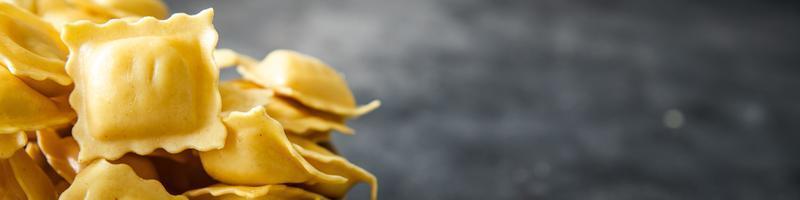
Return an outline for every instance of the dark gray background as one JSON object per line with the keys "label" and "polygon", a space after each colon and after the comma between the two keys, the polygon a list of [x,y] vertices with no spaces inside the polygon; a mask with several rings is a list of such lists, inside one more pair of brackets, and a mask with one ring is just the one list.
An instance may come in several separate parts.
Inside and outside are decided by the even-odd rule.
{"label": "dark gray background", "polygon": [[[335,141],[348,158],[379,176],[381,199],[800,199],[800,129],[796,124],[800,116],[800,99],[796,86],[800,85],[800,6],[789,1],[594,1],[556,0],[549,1],[471,0],[195,0],[191,1],[168,1],[173,12],[195,12],[208,7],[216,8],[216,27],[221,35],[220,45],[260,58],[273,49],[288,48],[318,56],[345,74],[360,103],[379,98],[385,104],[380,110],[350,123],[359,132],[355,137],[335,136]],[[668,109],[682,113],[686,122],[679,128],[668,128],[663,121]],[[367,199],[367,188],[361,185],[352,192],[351,199]]]}

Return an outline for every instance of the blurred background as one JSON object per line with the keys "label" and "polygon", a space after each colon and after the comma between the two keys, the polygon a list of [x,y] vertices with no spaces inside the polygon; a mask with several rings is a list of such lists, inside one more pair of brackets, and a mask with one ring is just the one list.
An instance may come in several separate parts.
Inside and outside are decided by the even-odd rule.
{"label": "blurred background", "polygon": [[[800,95],[796,91],[800,83],[800,4],[793,1],[712,1],[681,0],[673,1],[483,0],[204,0],[167,1],[173,12],[196,12],[212,6],[216,11],[215,25],[221,36],[219,47],[230,48],[258,58],[277,48],[294,49],[320,58],[345,74],[360,103],[380,98],[384,107],[350,123],[358,132],[356,136],[335,135],[334,141],[349,160],[374,173],[380,180],[380,199],[633,199],[800,199]],[[368,188],[363,184],[350,193],[350,199],[368,199]],[[236,74],[227,70],[222,76],[229,79]]]}

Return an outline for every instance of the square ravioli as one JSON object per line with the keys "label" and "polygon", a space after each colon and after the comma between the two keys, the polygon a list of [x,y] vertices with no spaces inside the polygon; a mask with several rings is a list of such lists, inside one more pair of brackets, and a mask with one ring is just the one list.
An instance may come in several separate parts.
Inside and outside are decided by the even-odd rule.
{"label": "square ravioli", "polygon": [[221,106],[218,84],[218,72],[213,60],[212,53],[219,37],[212,24],[213,10],[207,9],[196,15],[177,14],[165,20],[146,17],[136,21],[112,20],[104,24],[94,24],[83,21],[65,26],[62,36],[71,53],[66,65],[67,73],[74,79],[75,89],[70,98],[70,104],[75,108],[79,118],[73,129],[73,133],[81,148],[79,159],[83,163],[98,158],[113,160],[130,151],[144,156],[160,147],[173,154],[189,148],[204,151],[221,148],[224,144],[226,130],[219,117]]}

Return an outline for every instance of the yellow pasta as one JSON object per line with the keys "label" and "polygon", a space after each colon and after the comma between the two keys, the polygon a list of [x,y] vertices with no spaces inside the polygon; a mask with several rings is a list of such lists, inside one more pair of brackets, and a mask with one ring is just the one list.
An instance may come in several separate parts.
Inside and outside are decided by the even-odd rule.
{"label": "yellow pasta", "polygon": [[41,166],[48,166],[45,159],[43,154],[42,154],[41,150],[37,144],[36,141],[29,141],[25,146],[24,150],[33,161],[37,163]]}
{"label": "yellow pasta", "polygon": [[78,172],[82,167],[77,161],[77,157],[79,150],[77,143],[72,137],[68,137],[60,138],[53,130],[47,129],[37,131],[36,135],[37,137],[37,143],[48,164],[53,168],[53,170],[68,182],[71,183]]}
{"label": "yellow pasta", "polygon": [[[289,50],[272,51],[261,62],[230,49],[216,49],[218,35],[212,23],[213,9],[207,9],[195,15],[180,13],[167,18],[169,8],[160,0],[0,0],[0,199],[64,200],[111,199],[127,200],[150,199],[234,200],[343,199],[355,184],[366,183],[373,187],[369,197],[376,200],[378,185],[374,176],[336,153],[331,140],[331,132],[353,134],[354,130],[346,125],[346,120],[368,113],[381,105],[377,100],[359,107],[342,75],[318,59]],[[244,79],[219,82],[220,69],[235,66]]]}
{"label": "yellow pasta", "polygon": [[326,200],[327,198],[321,195],[309,192],[302,189],[281,185],[271,185],[251,187],[247,186],[232,186],[219,184],[186,192],[183,194],[193,200]]}
{"label": "yellow pasta", "polygon": [[[59,176],[69,183],[72,183],[75,177],[80,170],[86,166],[80,163],[77,160],[79,149],[77,142],[71,137],[60,138],[55,132],[49,129],[37,131],[38,144],[48,163]],[[109,161],[112,163],[122,163],[131,166],[138,175],[146,179],[157,179],[158,177],[155,167],[151,161],[144,157],[130,154],[129,153],[117,160]]]}
{"label": "yellow pasta", "polygon": [[64,70],[64,63],[67,53],[67,49],[60,40],[57,32],[52,26],[31,13],[9,3],[0,2],[0,63],[9,69],[14,75],[29,77],[36,80],[43,80],[48,79],[62,85],[68,85],[72,82]]}
{"label": "yellow pasta", "polygon": [[344,120],[340,117],[317,111],[308,108],[292,100],[275,96],[272,90],[264,89],[245,81],[239,80],[233,80],[220,83],[220,93],[222,97],[222,111],[223,115],[232,112],[245,112],[257,106],[265,106],[268,114],[275,119],[289,132],[299,134],[305,134],[313,132],[320,132],[334,130],[347,134],[352,134],[353,130],[344,124]]}
{"label": "yellow pasta", "polygon": [[214,55],[215,63],[218,68],[222,69],[235,66],[240,62],[239,59],[240,59],[238,54],[234,51],[230,49],[218,49],[214,51]]}
{"label": "yellow pasta", "polygon": [[344,124],[344,120],[337,116],[334,116],[309,109],[298,103],[289,99],[278,97],[272,97],[266,107],[268,114],[278,120],[285,129],[293,133],[302,134],[313,132],[321,132],[335,130],[347,134],[351,134],[354,132],[351,128]]}
{"label": "yellow pasta", "polygon": [[112,20],[102,25],[80,22],[66,26],[62,37],[72,52],[66,67],[69,74],[75,81],[75,90],[70,97],[70,102],[78,114],[78,120],[72,131],[81,148],[79,159],[83,163],[98,158],[113,160],[128,152],[146,155],[160,147],[173,154],[189,148],[203,151],[221,148],[224,144],[225,128],[218,117],[221,105],[217,86],[218,72],[213,63],[212,52],[217,41],[217,33],[211,25],[213,10],[207,9],[196,15],[177,14],[166,20],[161,21],[147,16],[133,23],[120,20]]}
{"label": "yellow pasta", "polygon": [[126,200],[153,199],[178,200],[187,198],[183,196],[174,196],[168,193],[164,187],[157,180],[145,180],[138,176],[130,166],[123,164],[113,164],[105,160],[100,159],[84,169],[79,173],[71,186],[60,196],[59,200],[75,200],[96,199],[100,200],[113,199]]}
{"label": "yellow pasta", "polygon": [[244,78],[274,90],[278,94],[290,97],[312,108],[348,117],[356,117],[367,113],[380,106],[380,101],[375,100],[363,106],[357,107],[353,95],[343,77],[332,68],[318,59],[289,50],[276,50],[267,55],[265,59],[257,65],[241,65],[238,69]]}
{"label": "yellow pasta", "polygon": [[111,18],[107,16],[103,16],[85,11],[63,0],[36,0],[36,4],[37,14],[45,21],[53,25],[56,29],[61,30],[66,24],[82,20],[85,20],[96,23],[103,23]]}
{"label": "yellow pasta", "polygon": [[166,17],[168,14],[168,9],[166,5],[159,0],[69,0],[79,7],[89,11],[116,18],[131,17],[141,17],[150,16],[161,19]]}
{"label": "yellow pasta", "polygon": [[33,0],[0,0],[0,2],[7,2],[13,4],[30,12],[35,12],[35,1]]}
{"label": "yellow pasta", "polygon": [[17,132],[19,133],[5,134],[0,134],[0,159],[6,159],[12,156],[17,150],[21,149],[26,145],[28,140],[27,135],[23,132]]}
{"label": "yellow pasta", "polygon": [[219,89],[221,97],[221,109],[224,116],[232,112],[245,112],[255,107],[264,105],[268,103],[270,98],[275,95],[273,91],[261,88],[249,82],[238,80],[226,81],[220,83]]}
{"label": "yellow pasta", "polygon": [[0,199],[24,199],[47,200],[56,200],[56,195],[55,189],[48,177],[42,170],[23,150],[19,150],[10,159],[0,159]]}
{"label": "yellow pasta", "polygon": [[258,64],[258,61],[248,56],[239,53],[231,49],[218,49],[214,51],[215,57],[215,61],[218,68],[223,69],[230,67],[238,66],[243,65],[252,67]]}
{"label": "yellow pasta", "polygon": [[287,136],[291,136],[290,139],[291,141],[292,137],[297,137],[314,142],[318,143],[331,141],[331,132],[325,131],[314,131],[302,133],[294,133],[290,131],[287,131]]}
{"label": "yellow pasta", "polygon": [[344,177],[349,180],[344,183],[326,183],[308,184],[303,188],[329,197],[338,198],[343,198],[352,187],[360,182],[364,182],[370,184],[372,188],[371,199],[377,199],[377,192],[378,188],[377,181],[374,175],[363,169],[351,163],[345,159],[310,141],[297,138],[292,138],[295,148],[310,164],[323,172]]}
{"label": "yellow pasta", "polygon": [[7,69],[0,67],[0,134],[10,133],[14,133],[22,131],[31,131],[44,128],[62,126],[67,124],[75,118],[75,113],[71,110],[63,99],[50,99],[27,86],[20,80],[10,73]]}
{"label": "yellow pasta", "polygon": [[233,112],[223,120],[228,128],[228,136],[224,148],[200,153],[201,160],[206,171],[215,179],[228,184],[257,186],[262,185],[289,183],[319,182],[342,183],[347,179],[322,173],[313,167],[296,152],[286,137],[282,128],[278,122],[269,117],[263,107],[259,106],[245,113],[239,112]]}
{"label": "yellow pasta", "polygon": [[18,78],[31,88],[35,90],[43,95],[47,97],[55,97],[68,96],[70,92],[74,89],[72,84],[68,85],[63,85],[59,84],[54,81],[50,80],[36,80],[28,77],[20,76]]}

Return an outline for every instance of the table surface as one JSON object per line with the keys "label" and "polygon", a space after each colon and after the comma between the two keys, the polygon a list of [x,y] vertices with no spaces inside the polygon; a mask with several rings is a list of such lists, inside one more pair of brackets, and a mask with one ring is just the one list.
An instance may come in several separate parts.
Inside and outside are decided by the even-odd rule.
{"label": "table surface", "polygon": [[[779,199],[800,199],[800,127],[800,97],[795,90],[800,83],[800,5],[787,1],[602,1],[554,0],[550,1],[404,0],[347,0],[325,1],[303,0],[205,0],[183,1],[168,1],[173,12],[195,12],[211,6],[216,10],[215,26],[221,35],[220,47],[232,48],[258,58],[277,48],[293,49],[319,57],[345,74],[360,103],[381,98],[384,107],[349,124],[357,130],[357,136],[335,136],[336,145],[351,161],[375,173],[381,182],[380,199]],[[367,186],[356,187],[350,199],[367,199]],[[231,78],[235,72],[225,71],[224,78]]]}

